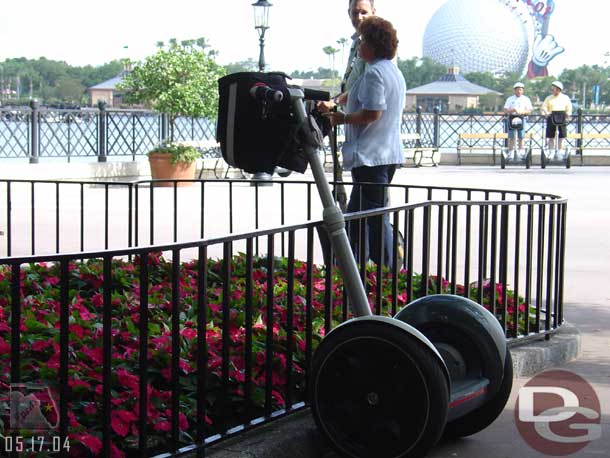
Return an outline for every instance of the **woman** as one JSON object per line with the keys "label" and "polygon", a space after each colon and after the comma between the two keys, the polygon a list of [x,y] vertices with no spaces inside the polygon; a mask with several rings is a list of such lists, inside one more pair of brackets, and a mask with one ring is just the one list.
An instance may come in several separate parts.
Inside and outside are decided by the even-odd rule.
{"label": "woman", "polygon": [[[360,40],[359,56],[368,64],[364,72],[353,85],[349,92],[345,112],[325,113],[333,125],[346,124],[346,142],[343,146],[343,165],[346,170],[351,170],[354,184],[348,205],[347,212],[353,212],[378,208],[387,205],[387,190],[385,185],[391,183],[397,164],[403,163],[403,150],[400,138],[400,128],[405,101],[406,85],[402,74],[391,60],[395,57],[398,43],[396,31],[390,22],[376,16],[372,16],[365,19],[359,26]],[[370,259],[376,263],[382,262],[389,266],[392,258],[392,231],[387,214],[381,222],[381,218],[368,218],[368,240],[370,247]],[[349,229],[352,240],[358,240],[358,223],[350,225]],[[381,245],[381,230],[383,230],[383,249]],[[361,185],[361,183],[375,183],[372,185]]]}

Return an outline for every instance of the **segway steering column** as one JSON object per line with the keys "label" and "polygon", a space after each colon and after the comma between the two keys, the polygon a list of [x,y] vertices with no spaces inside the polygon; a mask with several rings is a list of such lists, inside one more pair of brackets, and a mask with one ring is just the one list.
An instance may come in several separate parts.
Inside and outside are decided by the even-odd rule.
{"label": "segway steering column", "polygon": [[312,100],[328,100],[329,94],[325,92],[315,91],[306,91],[296,88],[289,88],[290,96],[294,114],[307,140],[307,144],[304,146],[323,206],[323,216],[324,226],[327,231],[338,260],[353,313],[359,317],[372,315],[365,290],[359,275],[356,262],[348,240],[343,213],[336,204],[333,198],[330,186],[325,175],[323,166],[318,153],[318,148],[322,147],[322,135],[313,117],[307,115],[303,101],[306,96]]}

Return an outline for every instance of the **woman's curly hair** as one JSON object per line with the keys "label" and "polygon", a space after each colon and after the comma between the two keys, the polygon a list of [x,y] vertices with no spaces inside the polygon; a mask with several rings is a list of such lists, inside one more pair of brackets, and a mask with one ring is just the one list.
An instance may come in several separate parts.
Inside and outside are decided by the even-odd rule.
{"label": "woman's curly hair", "polygon": [[363,21],[359,27],[359,32],[361,36],[372,48],[376,58],[382,58],[391,60],[395,57],[398,45],[397,32],[390,22],[377,16],[370,16]]}

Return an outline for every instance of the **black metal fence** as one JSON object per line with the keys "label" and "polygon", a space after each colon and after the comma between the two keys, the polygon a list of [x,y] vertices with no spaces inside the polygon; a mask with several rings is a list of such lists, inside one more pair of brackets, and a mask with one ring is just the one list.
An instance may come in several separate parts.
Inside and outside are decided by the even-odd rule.
{"label": "black metal fence", "polygon": [[[131,156],[134,161],[136,156],[144,155],[164,139],[169,138],[169,120],[166,114],[143,110],[129,110],[107,109],[103,103],[96,109],[69,110],[40,108],[37,102],[33,101],[30,108],[0,108],[0,158],[29,158],[29,162],[36,163],[40,158],[53,157],[70,159],[77,157],[96,157],[99,162],[105,162],[108,157]],[[174,130],[174,138],[178,141],[206,140],[215,138],[215,123],[203,118],[178,117],[175,121]]]}
{"label": "black metal fence", "polygon": [[[197,451],[203,456],[205,446],[256,425],[306,406],[312,354],[323,335],[351,315],[335,262],[324,265],[318,237],[320,208],[313,182],[278,182],[272,187],[250,186],[242,181],[196,181],[187,187],[156,188],[148,182],[116,183],[4,181],[0,181],[5,249],[0,262],[0,391],[44,384],[56,398],[58,453],[67,457],[66,443],[97,456],[110,456],[113,449],[140,456]],[[367,220],[377,224],[383,215],[393,223],[391,268],[367,262],[364,251],[355,252],[374,313],[391,315],[416,297],[441,292],[467,296],[486,306],[499,319],[510,343],[548,336],[562,324],[567,202],[558,196],[529,192],[392,185],[388,189],[393,207],[347,215],[352,239],[363,240]],[[12,437],[8,420],[3,435]]]}
{"label": "black metal fence", "polygon": [[[0,158],[29,158],[30,162],[37,162],[39,158],[52,157],[72,158],[77,157],[96,157],[102,163],[109,157],[141,156],[150,151],[151,147],[169,136],[169,123],[167,115],[143,110],[123,110],[107,109],[102,105],[97,109],[70,110],[42,109],[33,102],[31,108],[8,109],[0,107]],[[441,151],[450,152],[456,151],[459,133],[501,133],[504,129],[504,119],[503,115],[426,113],[419,111],[415,113],[404,113],[401,131],[405,133],[420,133],[422,147],[437,146]],[[610,150],[610,115],[586,114],[579,110],[568,127],[570,133],[609,134],[603,137],[581,140],[573,140],[572,148],[590,148]],[[174,133],[176,140],[193,141],[207,141],[215,139],[215,122],[206,119],[177,118]],[[535,149],[543,148],[545,120],[541,115],[531,115],[528,120],[527,132],[533,134],[533,145]]]}

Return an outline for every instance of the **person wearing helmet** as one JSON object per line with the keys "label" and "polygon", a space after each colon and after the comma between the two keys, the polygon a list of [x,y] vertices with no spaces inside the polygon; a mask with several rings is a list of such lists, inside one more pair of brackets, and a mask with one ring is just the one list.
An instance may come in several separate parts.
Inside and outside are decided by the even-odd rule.
{"label": "person wearing helmet", "polygon": [[[554,81],[551,86],[551,95],[546,98],[541,107],[541,112],[547,119],[546,132],[547,146],[549,151],[555,150],[555,158],[558,154],[558,150],[562,150],[563,139],[567,137],[567,123],[572,113],[572,104],[570,98],[566,95],[562,93],[563,89],[563,84],[559,81]],[[559,132],[558,149],[555,149],[555,144],[554,140],[557,129]]]}
{"label": "person wearing helmet", "polygon": [[508,150],[510,155],[514,148],[515,139],[515,135],[518,137],[520,157],[525,157],[523,141],[526,128],[526,117],[532,112],[533,108],[530,98],[524,95],[524,83],[518,82],[513,85],[514,90],[514,94],[506,100],[504,107],[504,113],[508,115],[506,122],[506,130],[508,134]]}

